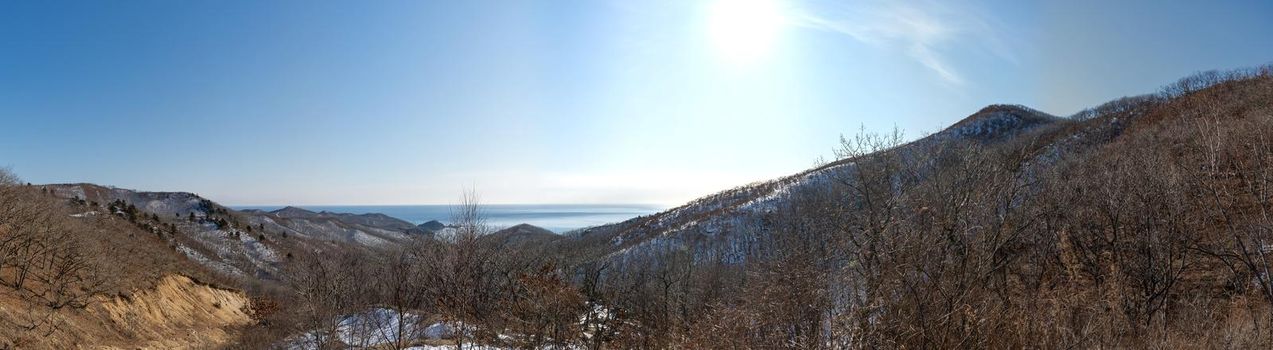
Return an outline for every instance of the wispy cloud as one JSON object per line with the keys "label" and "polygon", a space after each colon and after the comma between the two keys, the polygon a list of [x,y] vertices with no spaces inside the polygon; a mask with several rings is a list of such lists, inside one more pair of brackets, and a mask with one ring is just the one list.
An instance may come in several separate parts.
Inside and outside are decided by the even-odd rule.
{"label": "wispy cloud", "polygon": [[804,27],[841,33],[861,42],[887,49],[891,49],[907,55],[951,84],[963,84],[964,80],[960,73],[952,66],[944,53],[951,48],[957,46],[981,48],[1007,61],[1015,61],[1015,57],[1005,46],[995,30],[981,13],[974,10],[975,6],[960,6],[959,1],[909,1],[863,0],[837,1],[803,0],[793,2],[792,15],[794,24]]}

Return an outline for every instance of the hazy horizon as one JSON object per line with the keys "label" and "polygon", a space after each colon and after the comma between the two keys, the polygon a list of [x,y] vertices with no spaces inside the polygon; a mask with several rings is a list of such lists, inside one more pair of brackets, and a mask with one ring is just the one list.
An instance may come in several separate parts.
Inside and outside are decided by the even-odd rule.
{"label": "hazy horizon", "polygon": [[0,9],[0,123],[8,131],[0,140],[0,162],[33,183],[85,182],[146,190],[195,192],[224,204],[378,205],[452,202],[464,188],[475,188],[489,203],[648,203],[671,206],[729,188],[800,172],[820,157],[829,158],[840,134],[901,128],[911,139],[947,126],[991,103],[1016,103],[1063,116],[1122,96],[1146,93],[1196,71],[1254,66],[1273,60],[1273,2],[1239,1],[1197,3],[1068,1],[1037,4],[1009,1],[658,0],[654,1],[452,2],[374,1],[353,12],[337,3],[288,1],[167,2],[5,2]]}
{"label": "hazy horizon", "polygon": [[[311,207],[316,208],[343,207],[393,207],[416,206],[455,206],[459,204],[455,203],[410,203],[388,204],[229,204],[221,203],[222,205],[232,208],[256,209],[271,208],[279,209],[287,207],[298,207],[308,209]],[[655,203],[479,203],[479,206],[635,206],[646,207],[667,208]]]}
{"label": "hazy horizon", "polygon": [[[495,229],[501,229],[521,224],[528,224],[546,229],[558,233],[562,233],[577,229],[625,221],[638,216],[654,214],[667,208],[661,206],[634,204],[482,204],[481,209],[486,224]],[[452,216],[453,205],[445,204],[425,204],[421,205],[310,205],[292,206],[312,211],[355,214],[382,214],[418,225],[433,220],[445,223],[453,223]],[[228,206],[236,210],[254,209],[268,211],[280,209],[288,206]]]}

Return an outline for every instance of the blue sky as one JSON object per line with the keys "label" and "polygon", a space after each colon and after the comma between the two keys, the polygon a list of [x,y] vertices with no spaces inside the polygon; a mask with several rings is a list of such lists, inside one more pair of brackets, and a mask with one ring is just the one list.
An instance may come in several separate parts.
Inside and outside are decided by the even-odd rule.
{"label": "blue sky", "polygon": [[1273,6],[1268,2],[1059,1],[1043,3],[1014,1],[752,0],[558,1],[0,1],[0,161],[31,182],[90,182],[137,189],[192,191],[228,205],[450,203],[464,187],[476,187],[488,203],[680,203],[715,191],[804,170],[819,156],[829,156],[839,134],[900,127],[912,138],[936,131],[991,103],[1021,103],[1061,116],[1124,95],[1145,93],[1194,71],[1252,66],[1273,60]]}

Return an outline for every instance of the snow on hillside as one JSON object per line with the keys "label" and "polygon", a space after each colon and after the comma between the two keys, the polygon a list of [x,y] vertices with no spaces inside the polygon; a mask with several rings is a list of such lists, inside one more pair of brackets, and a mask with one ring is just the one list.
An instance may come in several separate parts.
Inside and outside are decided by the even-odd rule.
{"label": "snow on hillside", "polygon": [[408,240],[414,234],[424,234],[411,223],[395,219],[389,220],[375,216],[363,215],[320,213],[307,212],[302,209],[290,207],[272,212],[244,212],[250,225],[255,226],[264,225],[266,230],[313,239],[351,243],[374,247],[391,244]]}
{"label": "snow on hillside", "polygon": [[[63,198],[83,200],[91,205],[105,207],[109,203],[122,202],[145,214],[145,225],[150,225],[152,231],[167,239],[193,261],[217,271],[236,276],[268,276],[279,272],[280,246],[263,238],[286,240],[301,246],[308,246],[307,240],[340,242],[368,246],[383,246],[407,240],[414,234],[424,234],[423,230],[410,223],[382,215],[368,214],[314,213],[297,207],[270,213],[259,211],[234,211],[191,193],[181,192],[145,192],[87,184],[55,184],[43,186],[53,194]],[[175,227],[177,234],[170,233],[168,227]],[[123,217],[125,212],[117,210],[115,215]]]}
{"label": "snow on hillside", "polygon": [[[748,246],[756,242],[755,232],[766,230],[760,218],[779,209],[794,192],[827,188],[835,178],[854,171],[853,161],[846,159],[832,164],[775,180],[759,182],[700,198],[683,206],[650,216],[630,220],[626,222],[578,231],[575,236],[599,233],[612,235],[610,244],[613,250],[608,257],[623,260],[638,255],[693,245],[696,259],[721,258],[725,261],[738,261],[744,257]],[[993,105],[985,108],[944,130],[891,150],[906,154],[951,141],[995,142],[1064,120],[1026,107],[1010,105]]]}
{"label": "snow on hillside", "polygon": [[944,130],[924,139],[939,142],[949,140],[978,140],[1003,139],[1038,126],[1063,120],[1057,117],[1019,105],[993,105],[985,108]]}
{"label": "snow on hillside", "polygon": [[178,244],[176,247],[177,251],[185,255],[188,259],[212,270],[230,276],[245,276],[244,272],[237,268],[223,261],[209,259],[208,257],[188,246]]}

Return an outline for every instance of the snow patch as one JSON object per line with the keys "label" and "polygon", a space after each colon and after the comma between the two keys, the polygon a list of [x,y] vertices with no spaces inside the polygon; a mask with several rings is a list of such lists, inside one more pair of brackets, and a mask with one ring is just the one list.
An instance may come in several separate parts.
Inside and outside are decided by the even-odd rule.
{"label": "snow patch", "polygon": [[183,245],[178,245],[177,250],[185,255],[191,260],[196,262],[215,271],[229,275],[240,276],[246,275],[240,269],[221,261],[216,261],[209,258],[191,248]]}

